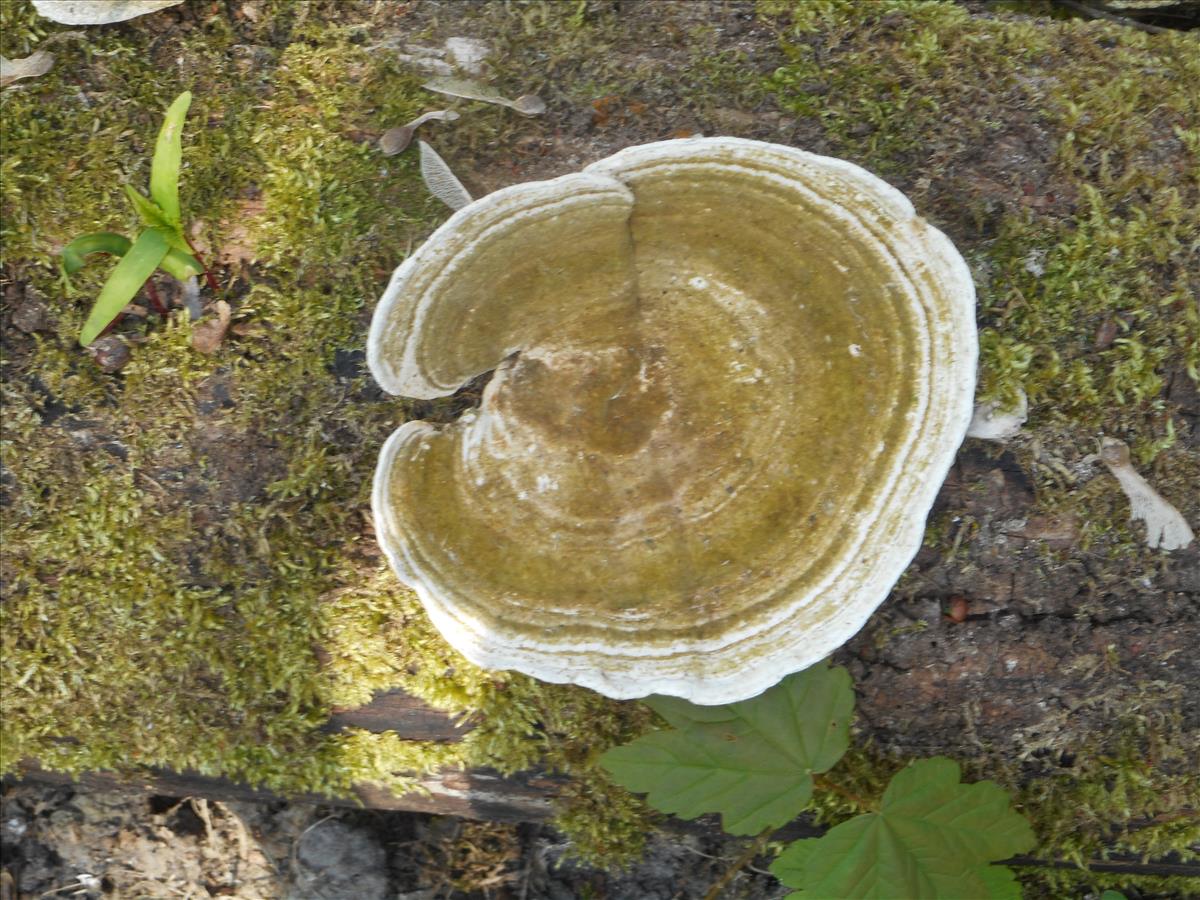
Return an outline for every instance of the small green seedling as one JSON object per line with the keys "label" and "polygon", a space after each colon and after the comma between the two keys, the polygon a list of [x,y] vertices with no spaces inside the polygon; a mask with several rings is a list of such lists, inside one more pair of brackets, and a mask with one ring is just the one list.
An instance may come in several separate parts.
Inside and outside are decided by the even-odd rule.
{"label": "small green seedling", "polygon": [[[765,839],[808,807],[812,797],[815,777],[832,769],[847,750],[855,697],[847,670],[823,663],[789,677],[757,697],[725,706],[700,707],[675,698],[651,697],[646,701],[670,726],[608,751],[599,762],[618,782],[633,791],[646,793],[648,802],[658,810],[686,818],[719,812],[726,832]],[[869,803],[867,811],[830,829],[824,836],[789,843],[770,868],[783,885],[796,889],[787,899],[826,898],[906,898],[1019,900],[1022,892],[1011,869],[991,863],[1031,849],[1036,841],[1028,822],[1011,808],[1009,796],[994,782],[961,783],[959,766],[948,758],[937,757],[915,761],[894,776],[881,799]]]}
{"label": "small green seedling", "polygon": [[[182,126],[191,101],[191,92],[184,92],[176,98],[169,108],[158,136],[151,168],[149,199],[127,184],[123,185],[132,205],[146,227],[132,241],[122,235],[106,232],[84,235],[71,242],[62,251],[64,274],[69,277],[84,266],[86,256],[93,253],[106,253],[121,258],[103,287],[84,324],[79,337],[80,345],[87,346],[98,337],[118,316],[126,305],[149,280],[154,271],[159,268],[180,281],[204,273],[213,287],[211,277],[196,257],[183,231],[178,186],[182,152],[181,145]],[[156,302],[160,312],[166,311]]]}

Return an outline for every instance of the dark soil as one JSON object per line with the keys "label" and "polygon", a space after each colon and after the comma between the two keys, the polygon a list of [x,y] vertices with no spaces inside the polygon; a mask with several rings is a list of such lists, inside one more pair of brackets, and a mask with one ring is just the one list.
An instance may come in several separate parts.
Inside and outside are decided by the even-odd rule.
{"label": "dark soil", "polygon": [[[253,898],[312,900],[575,900],[586,896],[614,900],[699,900],[741,853],[739,842],[710,829],[652,839],[643,861],[627,872],[607,872],[569,861],[567,841],[549,827],[473,822],[446,816],[322,807],[309,804],[227,802],[162,796],[135,796],[26,783],[5,788],[0,826],[5,868],[0,883],[5,899],[40,897]],[[787,891],[761,869],[744,869],[723,897],[761,899],[782,897]]]}

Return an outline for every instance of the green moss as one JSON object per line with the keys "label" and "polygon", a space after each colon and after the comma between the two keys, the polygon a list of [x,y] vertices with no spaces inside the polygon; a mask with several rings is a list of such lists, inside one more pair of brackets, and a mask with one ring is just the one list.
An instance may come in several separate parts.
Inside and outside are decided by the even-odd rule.
{"label": "green moss", "polygon": [[1039,896],[1062,896],[1064,891],[1085,888],[1096,891],[1111,887],[1184,896],[1195,887],[1195,879],[1095,873],[1086,867],[1089,862],[1119,856],[1159,860],[1169,855],[1183,862],[1200,859],[1200,818],[1195,811],[1200,800],[1200,777],[1194,753],[1194,733],[1182,726],[1178,713],[1179,690],[1164,692],[1160,685],[1142,685],[1135,699],[1113,708],[1111,731],[1078,751],[1071,772],[1035,779],[1011,779],[1019,794],[1018,804],[1031,819],[1039,838],[1037,858],[1076,862],[1078,869],[1052,869],[1028,867],[1021,870],[1022,881]]}

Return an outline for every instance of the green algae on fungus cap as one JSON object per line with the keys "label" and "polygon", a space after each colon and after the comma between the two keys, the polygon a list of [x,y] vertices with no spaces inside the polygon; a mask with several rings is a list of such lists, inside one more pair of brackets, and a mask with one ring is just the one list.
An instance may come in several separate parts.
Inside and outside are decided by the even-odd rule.
{"label": "green algae on fungus cap", "polygon": [[971,418],[977,349],[972,278],[950,240],[918,217],[905,196],[856,165],[777,145],[732,138],[699,138],[633,146],[576,174],[504,188],[459,210],[396,271],[374,315],[367,351],[372,373],[385,390],[418,399],[445,396],[480,374],[494,369],[479,406],[448,426],[409,421],[385,442],[376,472],[373,501],[378,537],[400,579],[414,589],[445,639],[476,664],[584,685],[619,699],[665,693],[708,705],[742,700],[822,658],[854,634],[886,595],[920,545],[925,518]]}

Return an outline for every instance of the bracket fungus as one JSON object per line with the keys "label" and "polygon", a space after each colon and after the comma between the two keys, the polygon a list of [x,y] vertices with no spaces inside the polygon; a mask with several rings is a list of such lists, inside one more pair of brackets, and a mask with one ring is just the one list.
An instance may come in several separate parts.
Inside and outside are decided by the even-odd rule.
{"label": "bracket fungus", "polygon": [[661,692],[712,705],[754,696],[784,676],[818,661],[854,634],[887,594],[920,545],[926,516],[971,419],[976,353],[973,280],[951,241],[920,218],[904,195],[855,165],[785,147],[735,138],[677,140],[632,147],[572,175],[502,189],[460,209],[396,270],[373,318],[367,356],[376,381],[392,394],[425,399],[445,396],[492,369],[479,406],[447,425],[408,421],[385,442],[376,471],[373,502],[378,538],[400,579],[413,588],[448,642],[476,664],[584,685],[619,699]]}

